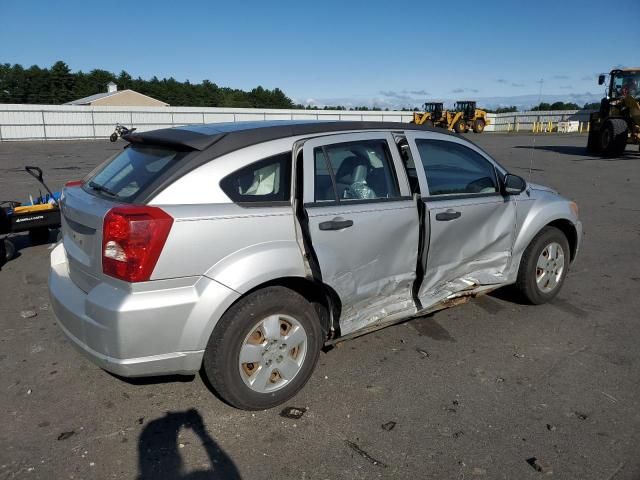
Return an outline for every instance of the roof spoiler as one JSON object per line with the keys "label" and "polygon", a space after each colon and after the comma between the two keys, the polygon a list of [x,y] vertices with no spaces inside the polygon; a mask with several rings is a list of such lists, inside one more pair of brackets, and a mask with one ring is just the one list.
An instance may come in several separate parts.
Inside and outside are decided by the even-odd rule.
{"label": "roof spoiler", "polygon": [[144,132],[133,132],[122,136],[123,139],[132,144],[157,145],[172,147],[181,150],[196,150],[200,151],[204,150],[218,141],[227,134],[222,133],[214,135],[207,135],[183,129],[168,128]]}

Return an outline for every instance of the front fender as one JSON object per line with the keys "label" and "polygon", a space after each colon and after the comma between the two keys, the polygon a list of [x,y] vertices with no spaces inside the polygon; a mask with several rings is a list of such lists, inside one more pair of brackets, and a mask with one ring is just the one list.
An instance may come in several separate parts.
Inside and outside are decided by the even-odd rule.
{"label": "front fender", "polygon": [[534,191],[530,199],[523,194],[524,199],[516,201],[517,226],[513,249],[514,264],[516,273],[523,253],[536,235],[546,226],[553,222],[562,221],[568,221],[576,231],[576,237],[579,242],[581,235],[581,225],[577,216],[570,206],[570,201],[554,193],[543,191]]}
{"label": "front fender", "polygon": [[206,276],[242,294],[246,293],[253,288],[269,281],[285,277],[308,277],[307,272],[300,248],[295,241],[282,240],[255,244],[236,251],[222,259],[206,272]]}

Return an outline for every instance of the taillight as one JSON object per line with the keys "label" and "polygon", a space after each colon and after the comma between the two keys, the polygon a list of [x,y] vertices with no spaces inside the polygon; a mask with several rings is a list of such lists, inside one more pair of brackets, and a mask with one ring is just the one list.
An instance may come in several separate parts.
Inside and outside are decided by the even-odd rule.
{"label": "taillight", "polygon": [[123,206],[111,209],[105,217],[103,228],[102,251],[102,260],[103,272],[107,275],[129,282],[137,282],[149,280],[157,262],[172,226],[173,218],[159,208],[148,206]]}
{"label": "taillight", "polygon": [[66,183],[65,183],[64,187],[68,188],[82,185],[83,181],[81,180],[73,180],[75,181],[70,181]]}

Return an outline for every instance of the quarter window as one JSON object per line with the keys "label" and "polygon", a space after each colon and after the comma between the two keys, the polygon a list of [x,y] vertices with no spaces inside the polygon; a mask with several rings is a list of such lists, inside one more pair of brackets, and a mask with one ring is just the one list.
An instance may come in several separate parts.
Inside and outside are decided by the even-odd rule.
{"label": "quarter window", "polygon": [[494,166],[480,154],[465,146],[457,143],[439,140],[425,140],[417,139],[416,143],[426,175],[430,196],[457,194],[479,194],[495,193],[499,190]]}
{"label": "quarter window", "polygon": [[290,200],[291,166],[291,152],[285,152],[251,164],[232,173],[221,180],[220,185],[222,189],[229,198],[235,202],[240,203],[286,201]]}
{"label": "quarter window", "polygon": [[336,201],[345,202],[358,200],[395,198],[399,197],[398,183],[392,165],[392,159],[386,140],[364,140],[330,145],[314,148],[314,166],[315,201]]}

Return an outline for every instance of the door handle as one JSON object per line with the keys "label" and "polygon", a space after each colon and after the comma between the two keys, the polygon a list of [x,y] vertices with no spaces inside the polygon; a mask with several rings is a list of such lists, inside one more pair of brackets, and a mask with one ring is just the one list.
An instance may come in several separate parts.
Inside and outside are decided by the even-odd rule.
{"label": "door handle", "polygon": [[319,229],[323,231],[332,230],[339,230],[347,228],[353,225],[353,220],[344,220],[338,217],[332,220],[319,223]]}
{"label": "door handle", "polygon": [[460,217],[461,216],[461,212],[459,211],[455,211],[451,209],[450,209],[445,212],[439,213],[436,214],[436,220],[439,221],[448,221],[456,219]]}

